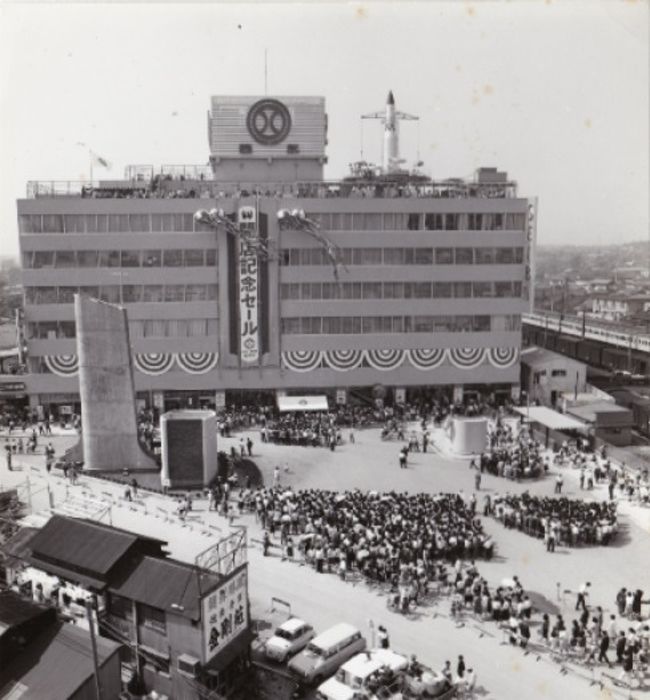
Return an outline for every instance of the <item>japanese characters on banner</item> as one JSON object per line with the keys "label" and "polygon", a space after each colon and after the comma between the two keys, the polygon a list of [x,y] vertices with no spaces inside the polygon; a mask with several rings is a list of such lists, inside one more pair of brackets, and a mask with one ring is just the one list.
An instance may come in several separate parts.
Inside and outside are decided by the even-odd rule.
{"label": "japanese characters on banner", "polygon": [[255,206],[241,206],[238,211],[238,223],[241,233],[239,237],[239,292],[240,314],[240,354],[241,362],[247,364],[258,362],[259,358],[258,306],[258,260],[256,248],[247,242],[247,232],[253,237],[257,238],[257,218]]}
{"label": "japanese characters on banner", "polygon": [[406,391],[404,387],[399,387],[395,389],[395,403],[398,405],[404,405],[406,402]]}
{"label": "japanese characters on banner", "polygon": [[347,393],[346,389],[337,389],[336,392],[336,401],[337,405],[346,405],[347,401]]}
{"label": "japanese characters on banner", "polygon": [[217,390],[215,393],[215,405],[216,409],[222,409],[226,408],[226,395],[225,391]]}
{"label": "japanese characters on banner", "polygon": [[248,627],[248,604],[247,571],[245,566],[224,584],[205,597],[202,602],[202,618],[204,622],[204,663],[208,663],[216,654],[225,649],[229,642]]}

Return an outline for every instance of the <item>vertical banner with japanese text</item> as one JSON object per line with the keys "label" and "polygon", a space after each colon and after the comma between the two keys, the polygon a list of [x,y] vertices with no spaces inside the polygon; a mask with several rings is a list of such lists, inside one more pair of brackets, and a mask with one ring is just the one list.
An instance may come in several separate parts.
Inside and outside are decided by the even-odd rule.
{"label": "vertical banner with japanese text", "polygon": [[248,597],[247,568],[243,567],[225,583],[202,599],[202,615],[204,640],[203,657],[203,663],[207,663],[219,652],[226,648],[229,642],[239,635],[248,625]]}
{"label": "vertical banner with japanese text", "polygon": [[257,248],[252,244],[250,239],[257,239],[257,212],[254,206],[241,206],[238,211],[238,225],[240,230],[239,241],[239,293],[240,341],[240,357],[242,364],[252,364],[258,362],[260,354],[258,324],[258,306],[259,284]]}

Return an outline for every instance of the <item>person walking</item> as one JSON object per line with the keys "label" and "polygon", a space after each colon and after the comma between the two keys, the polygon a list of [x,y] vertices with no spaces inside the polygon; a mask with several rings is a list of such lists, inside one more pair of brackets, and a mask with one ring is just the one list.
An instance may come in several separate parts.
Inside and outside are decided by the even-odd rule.
{"label": "person walking", "polygon": [[563,478],[561,474],[558,474],[555,481],[555,488],[554,493],[557,494],[561,494],[563,483]]}
{"label": "person walking", "polygon": [[248,455],[250,457],[252,457],[253,442],[249,435],[247,439],[246,444]]}
{"label": "person walking", "polygon": [[576,601],[575,610],[583,609],[583,612],[587,611],[587,607],[586,600],[589,594],[589,590],[591,586],[591,582],[586,582],[581,585],[578,591]]}
{"label": "person walking", "polygon": [[481,483],[482,476],[480,471],[477,470],[474,478],[475,484],[475,490],[480,491]]}
{"label": "person walking", "polygon": [[464,676],[466,667],[463,655],[459,655],[457,665],[457,669],[456,669],[458,680],[461,681]]}
{"label": "person walking", "polygon": [[607,631],[603,630],[601,633],[599,648],[598,662],[602,663],[606,663],[610,668],[612,665],[607,656],[607,652],[609,648],[610,643],[610,639]]}
{"label": "person walking", "polygon": [[491,499],[489,494],[486,494],[484,500],[484,507],[483,512],[484,516],[488,516],[492,514],[492,506]]}
{"label": "person walking", "polygon": [[275,466],[273,473],[273,484],[274,488],[275,488],[279,487],[280,483],[280,470],[279,466]]}
{"label": "person walking", "polygon": [[627,641],[625,631],[621,630],[617,639],[615,649],[616,654],[617,662],[622,664],[626,650],[627,645]]}
{"label": "person walking", "polygon": [[389,635],[386,629],[381,624],[378,628],[378,642],[381,649],[388,649],[390,645]]}

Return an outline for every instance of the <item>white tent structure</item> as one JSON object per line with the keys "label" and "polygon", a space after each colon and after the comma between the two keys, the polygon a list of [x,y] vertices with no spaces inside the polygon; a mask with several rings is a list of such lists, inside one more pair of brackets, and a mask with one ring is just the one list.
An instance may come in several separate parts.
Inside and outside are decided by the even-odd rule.
{"label": "white tent structure", "polygon": [[537,406],[531,406],[529,407],[515,407],[514,410],[523,416],[530,422],[538,423],[552,430],[583,430],[590,427],[585,423],[547,407]]}
{"label": "white tent structure", "polygon": [[515,407],[513,410],[520,414],[531,424],[536,424],[544,428],[545,436],[545,447],[549,446],[550,431],[578,431],[586,436],[589,431],[589,425],[576,419],[549,408],[540,406],[529,406],[525,407]]}
{"label": "white tent structure", "polygon": [[328,411],[329,407],[328,403],[327,396],[323,395],[317,395],[313,396],[277,396],[278,408],[280,412],[315,411]]}

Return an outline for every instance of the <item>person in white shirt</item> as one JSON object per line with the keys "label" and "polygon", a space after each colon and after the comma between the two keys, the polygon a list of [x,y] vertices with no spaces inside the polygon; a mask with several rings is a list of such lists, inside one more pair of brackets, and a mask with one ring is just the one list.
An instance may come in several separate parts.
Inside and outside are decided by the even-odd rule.
{"label": "person in white shirt", "polygon": [[586,611],[587,607],[586,601],[588,596],[591,583],[589,582],[584,582],[580,587],[577,596],[576,604],[575,609],[577,610],[581,609]]}
{"label": "person in white shirt", "polygon": [[610,620],[607,631],[608,635],[611,640],[615,640],[618,635],[617,630],[616,615],[610,615]]}

